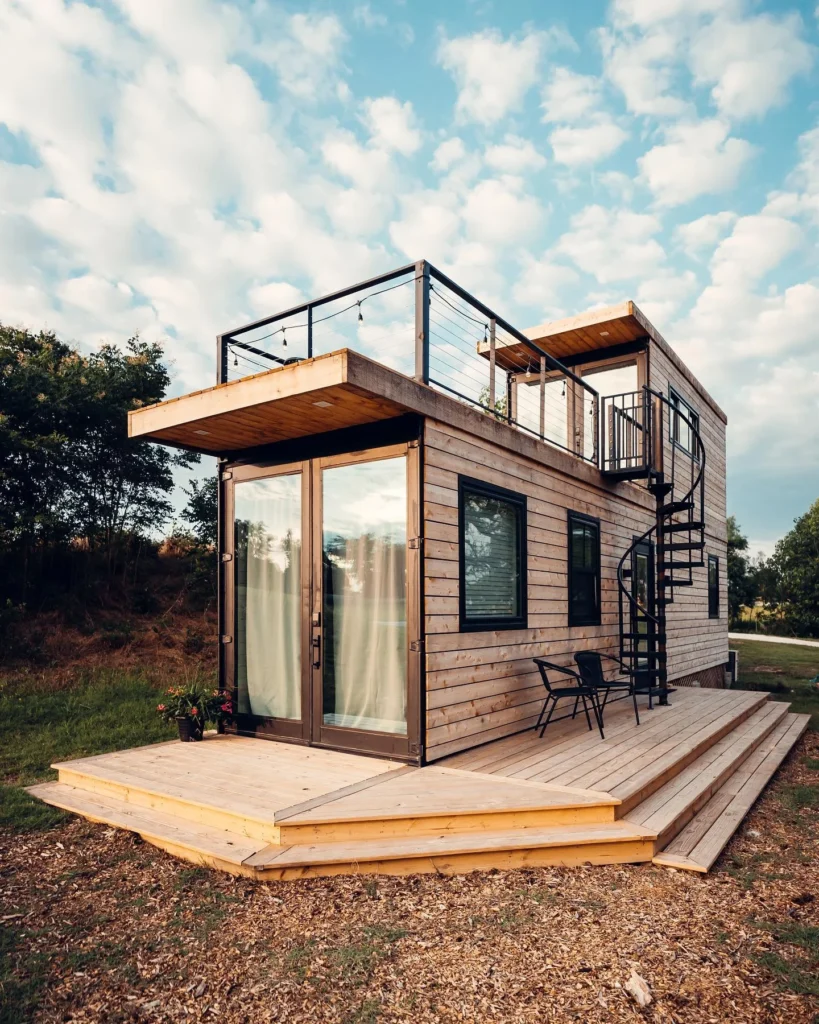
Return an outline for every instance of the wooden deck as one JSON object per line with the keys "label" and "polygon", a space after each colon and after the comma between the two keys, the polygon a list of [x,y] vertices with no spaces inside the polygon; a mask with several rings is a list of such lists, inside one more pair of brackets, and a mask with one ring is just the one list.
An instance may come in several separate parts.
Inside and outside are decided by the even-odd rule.
{"label": "wooden deck", "polygon": [[354,872],[369,873],[454,872],[551,864],[654,862],[706,872],[807,724],[807,716],[790,715],[787,704],[767,702],[767,694],[692,689],[675,693],[671,707],[641,710],[642,725],[636,726],[629,701],[607,708],[605,741],[578,718],[551,725],[542,741],[533,731],[496,741],[421,769],[355,755],[230,736],[213,736],[198,744],[163,743],[59,764],[59,781],[32,787],[31,792],[48,802],[95,820],[135,831],[154,844],[185,859],[263,880]]}

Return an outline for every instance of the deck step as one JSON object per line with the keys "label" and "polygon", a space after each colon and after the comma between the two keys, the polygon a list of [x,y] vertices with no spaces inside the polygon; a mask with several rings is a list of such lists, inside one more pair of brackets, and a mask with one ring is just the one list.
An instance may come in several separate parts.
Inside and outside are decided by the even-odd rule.
{"label": "deck step", "polygon": [[370,840],[279,846],[211,826],[180,819],[177,815],[131,804],[117,797],[85,791],[59,782],[31,786],[28,792],[48,803],[92,820],[137,833],[146,841],[178,857],[199,864],[258,879],[277,879],[365,872],[391,874],[426,873],[460,873],[474,870],[545,865],[574,865],[588,863],[629,863],[650,861],[654,851],[655,833],[643,826],[620,821],[541,828],[521,828],[475,833],[450,833]]}
{"label": "deck step", "polygon": [[351,842],[324,843],[276,848],[272,846],[250,857],[243,866],[256,869],[262,879],[281,879],[352,872],[396,874],[431,873],[451,874],[496,868],[507,869],[531,866],[644,862],[652,858],[646,851],[654,846],[655,834],[644,827],[620,821],[599,824],[505,830],[477,834],[459,833]]}
{"label": "deck step", "polygon": [[677,775],[631,811],[624,819],[650,828],[658,833],[658,849],[663,848],[680,832],[711,797],[783,720],[788,711],[789,704],[769,701],[708,749]]}
{"label": "deck step", "polygon": [[788,713],[711,798],[702,809],[668,846],[652,858],[655,864],[705,873],[709,870],[780,765],[807,728],[811,716]]}
{"label": "deck step", "polygon": [[198,863],[236,872],[245,860],[268,846],[266,841],[181,818],[176,814],[132,804],[116,796],[91,792],[58,782],[49,782],[28,787],[29,793],[49,804],[82,816],[92,821],[103,823],[137,833],[145,840],[173,854]]}
{"label": "deck step", "polygon": [[614,821],[619,800],[606,793],[506,778],[433,765],[416,772],[393,775],[377,787],[357,792],[330,794],[325,798],[277,811],[275,817],[281,845],[304,844],[502,830],[560,825],[594,824]]}

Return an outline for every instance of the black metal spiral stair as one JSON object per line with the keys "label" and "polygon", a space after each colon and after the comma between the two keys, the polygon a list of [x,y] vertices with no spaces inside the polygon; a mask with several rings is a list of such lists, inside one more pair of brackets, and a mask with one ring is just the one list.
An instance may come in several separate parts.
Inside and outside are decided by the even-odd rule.
{"label": "black metal spiral stair", "polygon": [[[620,656],[624,669],[634,680],[636,692],[648,696],[650,708],[656,696],[660,704],[668,704],[667,639],[667,609],[674,604],[676,589],[694,586],[693,570],[704,566],[704,478],[706,453],[697,425],[661,393],[644,386],[641,392],[603,399],[603,441],[601,469],[609,478],[643,480],[656,499],[655,523],[632,542],[620,559],[617,570]],[[644,552],[645,571],[635,579],[636,552]],[[687,428],[689,443],[684,447],[677,442],[681,424]]]}

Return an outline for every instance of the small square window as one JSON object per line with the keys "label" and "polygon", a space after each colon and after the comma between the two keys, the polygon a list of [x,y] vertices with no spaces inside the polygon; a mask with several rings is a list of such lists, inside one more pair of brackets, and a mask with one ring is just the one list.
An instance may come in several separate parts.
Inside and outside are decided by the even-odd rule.
{"label": "small square window", "polygon": [[526,558],[526,496],[461,476],[459,483],[460,599],[460,631],[523,628],[527,625]]}
{"label": "small square window", "polygon": [[600,625],[601,619],[600,527],[599,520],[574,512],[568,512],[568,586],[569,626]]}
{"label": "small square window", "polygon": [[719,618],[720,613],[719,576],[719,557],[712,555],[708,555],[708,612],[709,618]]}

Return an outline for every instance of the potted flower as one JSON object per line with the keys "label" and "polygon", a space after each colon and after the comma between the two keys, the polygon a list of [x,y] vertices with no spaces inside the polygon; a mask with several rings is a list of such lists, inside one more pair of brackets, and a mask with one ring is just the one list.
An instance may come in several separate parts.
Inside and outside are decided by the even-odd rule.
{"label": "potted flower", "polygon": [[224,724],[232,720],[233,708],[231,695],[225,691],[217,689],[207,692],[201,686],[192,685],[168,688],[164,702],[157,705],[157,711],[166,722],[176,721],[181,742],[202,740],[207,721],[216,723],[218,730],[222,733]]}

